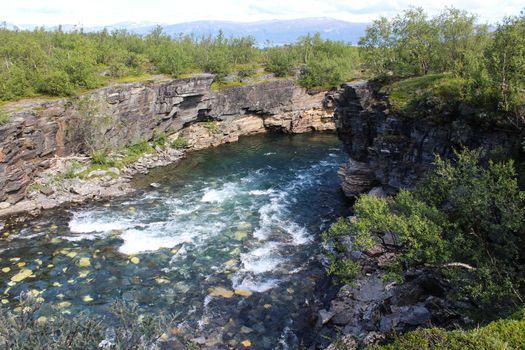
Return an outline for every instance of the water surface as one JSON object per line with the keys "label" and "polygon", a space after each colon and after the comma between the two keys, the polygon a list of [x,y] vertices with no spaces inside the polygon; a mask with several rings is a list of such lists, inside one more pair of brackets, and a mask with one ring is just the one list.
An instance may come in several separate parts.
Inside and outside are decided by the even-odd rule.
{"label": "water surface", "polygon": [[[336,172],[345,157],[335,135],[312,134],[289,136],[266,135],[243,138],[237,143],[193,153],[178,165],[156,169],[148,175],[135,179],[135,185],[141,189],[131,197],[64,210],[50,212],[28,225],[10,233],[9,239],[0,241],[0,268],[10,267],[10,272],[0,272],[0,299],[16,308],[16,297],[22,290],[32,290],[47,302],[41,313],[60,312],[74,314],[82,311],[102,316],[114,299],[125,299],[139,303],[143,312],[163,311],[175,314],[178,324],[195,330],[195,337],[202,334],[219,338],[227,345],[249,338],[256,349],[275,349],[293,346],[309,325],[308,307],[319,297],[315,287],[323,276],[320,256],[319,233],[338,216],[344,214],[344,202]],[[14,282],[21,273],[27,277]],[[156,189],[151,183],[159,183]]]}

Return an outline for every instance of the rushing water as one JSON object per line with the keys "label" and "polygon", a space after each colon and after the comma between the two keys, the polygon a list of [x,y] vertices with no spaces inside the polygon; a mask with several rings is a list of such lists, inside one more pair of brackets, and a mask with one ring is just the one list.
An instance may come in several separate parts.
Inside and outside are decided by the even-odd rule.
{"label": "rushing water", "polygon": [[[195,335],[222,332],[223,342],[249,338],[256,349],[284,348],[295,342],[308,320],[307,308],[316,298],[316,285],[323,274],[320,260],[319,233],[337,216],[344,212],[344,202],[336,172],[344,157],[338,141],[334,135],[314,134],[290,136],[258,136],[243,138],[237,143],[193,153],[177,166],[156,169],[148,175],[134,180],[139,192],[128,198],[52,212],[10,234],[9,239],[0,241],[0,267],[8,272],[0,272],[0,299],[14,308],[17,295],[24,290],[35,290],[46,302],[42,313],[61,312],[75,314],[81,311],[102,315],[115,298],[138,302],[144,312],[164,311],[177,315],[177,321],[195,330]],[[159,183],[156,189],[149,183]]]}

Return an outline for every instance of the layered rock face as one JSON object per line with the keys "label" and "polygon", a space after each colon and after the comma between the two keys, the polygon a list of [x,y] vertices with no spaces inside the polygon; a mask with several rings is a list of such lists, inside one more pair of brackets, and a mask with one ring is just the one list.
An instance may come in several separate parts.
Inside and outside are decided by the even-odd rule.
{"label": "layered rock face", "polygon": [[8,107],[11,115],[11,122],[0,127],[0,202],[15,203],[24,198],[27,187],[38,174],[53,165],[55,158],[102,149],[116,149],[152,139],[162,133],[169,135],[182,135],[189,140],[188,149],[199,149],[237,140],[239,136],[263,132],[270,130],[298,133],[316,130],[320,131],[335,130],[331,109],[323,107],[324,94],[310,95],[291,80],[272,80],[251,85],[211,91],[214,75],[205,74],[188,78],[144,83],[126,83],[99,89],[79,98],[48,101],[19,102]]}
{"label": "layered rock face", "polygon": [[343,143],[350,158],[348,163],[339,170],[343,180],[342,188],[347,196],[352,197],[369,190],[376,186],[382,186],[387,193],[393,193],[402,188],[412,188],[433,165],[436,155],[446,158],[452,157],[455,149],[459,150],[464,146],[471,148],[482,148],[487,155],[503,152],[509,153],[519,149],[518,138],[509,131],[495,130],[488,130],[466,122],[469,116],[445,116],[441,119],[430,118],[423,120],[416,120],[389,113],[386,95],[379,94],[372,84],[366,81],[357,81],[347,85],[341,90],[330,97],[336,106],[334,116],[339,136]]}

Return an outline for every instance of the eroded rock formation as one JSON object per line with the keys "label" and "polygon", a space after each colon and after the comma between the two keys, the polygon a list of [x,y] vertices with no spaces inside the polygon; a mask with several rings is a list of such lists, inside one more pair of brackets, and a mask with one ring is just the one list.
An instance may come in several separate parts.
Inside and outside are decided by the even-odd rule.
{"label": "eroded rock formation", "polygon": [[349,162],[340,170],[343,180],[343,189],[349,197],[365,192],[376,186],[382,186],[387,193],[393,193],[402,188],[412,188],[433,165],[436,155],[446,158],[452,157],[455,149],[459,150],[464,146],[471,148],[482,148],[487,156],[492,156],[502,151],[509,154],[519,149],[519,138],[512,134],[512,130],[496,130],[481,127],[470,111],[463,110],[463,114],[417,119],[390,113],[387,96],[379,93],[377,87],[366,81],[357,81],[348,84],[340,91],[330,96],[336,106],[334,116],[338,133],[350,158]]}
{"label": "eroded rock formation", "polygon": [[92,150],[105,149],[117,149],[152,139],[159,134],[175,135],[179,134],[188,139],[188,149],[199,149],[235,141],[241,136],[264,132],[271,130],[292,133],[335,130],[331,109],[323,107],[324,93],[311,95],[295,84],[293,80],[277,79],[239,87],[211,90],[214,75],[205,74],[189,78],[141,83],[127,83],[98,89],[78,98],[54,100],[19,102],[8,106],[12,121],[0,127],[0,202],[3,208],[20,201],[26,196],[26,189],[42,171],[54,166],[56,158],[79,153],[89,154]]}

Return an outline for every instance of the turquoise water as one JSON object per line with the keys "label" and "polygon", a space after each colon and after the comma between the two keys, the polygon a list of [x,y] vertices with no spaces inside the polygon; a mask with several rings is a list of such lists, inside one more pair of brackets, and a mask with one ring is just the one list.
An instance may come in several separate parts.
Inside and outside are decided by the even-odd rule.
{"label": "turquoise water", "polygon": [[[72,315],[81,311],[102,315],[116,298],[138,302],[143,312],[163,311],[175,314],[179,326],[192,330],[194,336],[215,334],[225,343],[248,338],[256,349],[275,349],[292,347],[311,325],[308,309],[319,300],[318,286],[323,277],[320,254],[319,233],[338,216],[344,214],[345,207],[336,172],[345,157],[335,135],[314,134],[290,136],[265,135],[243,138],[237,143],[193,153],[178,165],[158,169],[133,181],[140,190],[132,196],[107,203],[100,203],[46,213],[43,217],[11,233],[9,239],[0,241],[0,268],[9,268],[9,272],[0,272],[0,298],[11,307],[16,307],[16,296],[24,290],[32,290],[47,302],[41,313],[61,312]],[[153,189],[151,182],[161,185]]]}

